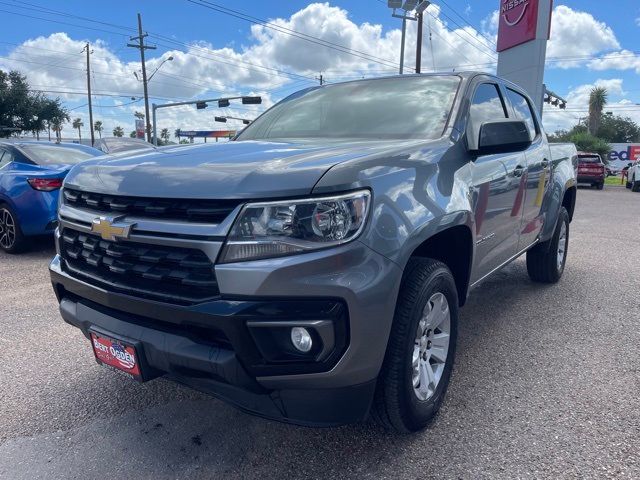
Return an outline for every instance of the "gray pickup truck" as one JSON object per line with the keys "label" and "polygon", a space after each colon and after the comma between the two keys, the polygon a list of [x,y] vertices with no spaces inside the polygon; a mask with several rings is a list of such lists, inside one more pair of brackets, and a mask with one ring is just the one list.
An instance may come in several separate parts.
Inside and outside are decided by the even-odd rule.
{"label": "gray pickup truck", "polygon": [[443,401],[454,363],[459,310],[472,287],[524,253],[532,280],[554,283],[563,275],[576,196],[576,151],[573,145],[550,146],[530,99],[516,85],[483,73],[413,75],[356,81],[303,90],[273,106],[228,143],[159,149],[90,160],[74,167],[65,180],[60,203],[56,255],[49,269],[64,321],[81,329],[92,345],[97,362],[143,382],[161,375],[214,395],[256,415],[306,425],[338,425],[358,421],[370,414],[390,429],[407,433],[426,427]]}

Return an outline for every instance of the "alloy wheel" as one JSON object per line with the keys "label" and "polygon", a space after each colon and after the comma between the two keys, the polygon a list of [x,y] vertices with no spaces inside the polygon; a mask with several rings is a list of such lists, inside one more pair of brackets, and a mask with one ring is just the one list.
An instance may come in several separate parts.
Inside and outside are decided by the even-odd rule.
{"label": "alloy wheel", "polygon": [[567,247],[568,238],[567,237],[567,230],[566,223],[562,222],[558,243],[557,258],[557,265],[558,271],[562,271],[564,265]]}
{"label": "alloy wheel", "polygon": [[433,396],[442,377],[449,350],[451,318],[448,301],[442,293],[438,292],[432,295],[425,307],[421,318],[418,324],[414,345],[412,360],[412,378],[414,392],[418,399],[423,401],[427,400]]}
{"label": "alloy wheel", "polygon": [[15,221],[9,211],[5,209],[0,209],[0,247],[7,249],[10,249],[14,245],[16,237],[16,230]]}

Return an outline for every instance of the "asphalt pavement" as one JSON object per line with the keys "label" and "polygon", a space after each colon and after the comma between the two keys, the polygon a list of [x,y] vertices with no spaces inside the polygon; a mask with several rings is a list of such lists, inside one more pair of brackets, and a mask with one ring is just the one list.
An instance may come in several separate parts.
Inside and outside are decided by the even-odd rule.
{"label": "asphalt pavement", "polygon": [[640,196],[622,188],[606,187],[604,191],[581,189],[571,233],[568,263],[563,279],[555,286],[540,286],[529,281],[523,259],[518,260],[474,290],[462,312],[456,366],[445,403],[433,426],[424,432],[408,436],[389,435],[372,422],[334,429],[312,429],[285,425],[249,416],[215,399],[160,379],[140,385],[96,365],[88,340],[61,320],[48,277],[47,264],[54,253],[52,242],[44,240],[31,252],[17,257],[0,253],[0,479],[110,478],[288,478],[640,478]]}

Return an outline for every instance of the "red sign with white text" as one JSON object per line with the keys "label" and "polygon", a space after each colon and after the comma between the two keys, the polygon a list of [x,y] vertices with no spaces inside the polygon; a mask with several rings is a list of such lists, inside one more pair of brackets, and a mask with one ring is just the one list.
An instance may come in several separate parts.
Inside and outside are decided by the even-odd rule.
{"label": "red sign with white text", "polygon": [[537,34],[538,12],[538,0],[500,0],[499,19],[499,27],[497,47],[497,51],[500,52],[535,39]]}

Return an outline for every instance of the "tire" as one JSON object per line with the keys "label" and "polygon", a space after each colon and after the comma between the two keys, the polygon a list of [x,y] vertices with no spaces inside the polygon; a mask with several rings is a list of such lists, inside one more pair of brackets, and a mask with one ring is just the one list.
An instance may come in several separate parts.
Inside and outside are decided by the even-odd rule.
{"label": "tire", "polygon": [[27,246],[27,239],[23,234],[14,212],[8,205],[4,204],[0,206],[0,249],[11,254],[15,254],[24,251]]}
{"label": "tire", "polygon": [[[382,368],[378,381],[371,415],[386,429],[400,433],[409,433],[423,429],[433,420],[443,401],[453,368],[457,335],[458,307],[458,297],[454,279],[448,267],[437,260],[417,258],[408,263],[400,289],[391,332]],[[444,306],[448,307],[448,326],[445,311]]]}
{"label": "tire", "polygon": [[634,179],[631,183],[631,188],[632,192],[640,192],[640,181],[636,180]]}
{"label": "tire", "polygon": [[631,189],[632,187],[632,186],[631,182],[626,182],[626,185],[625,185],[627,189]]}
{"label": "tire", "polygon": [[596,185],[596,188],[599,190],[603,190],[604,188],[604,183],[600,183]]}
{"label": "tire", "polygon": [[[557,283],[561,278],[565,268],[569,242],[569,214],[563,206],[560,211],[558,219],[554,233],[551,239],[537,245],[527,252],[526,258],[528,274],[533,281],[543,283]],[[561,253],[559,248],[563,243],[563,249]]]}

